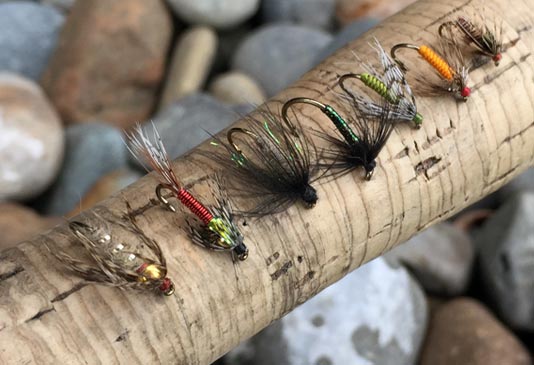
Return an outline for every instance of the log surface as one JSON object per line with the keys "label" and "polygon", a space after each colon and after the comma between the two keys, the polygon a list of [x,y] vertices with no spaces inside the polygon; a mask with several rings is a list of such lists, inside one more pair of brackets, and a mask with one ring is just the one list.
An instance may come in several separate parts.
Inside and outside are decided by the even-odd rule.
{"label": "log surface", "polygon": [[[319,202],[313,210],[306,210],[298,205],[279,215],[249,222],[242,229],[251,252],[248,260],[234,264],[228,255],[208,251],[191,244],[177,224],[181,216],[164,210],[155,200],[156,175],[148,175],[102,204],[118,215],[125,211],[125,200],[131,204],[145,233],[159,242],[167,257],[169,273],[176,283],[176,295],[168,297],[85,284],[78,277],[66,275],[45,249],[43,242],[66,243],[60,227],[0,253],[0,364],[116,364],[208,364],[220,356],[362,264],[382,254],[426,227],[443,220],[492,192],[534,163],[534,154],[534,2],[530,0],[487,0],[485,8],[503,19],[504,40],[517,43],[505,53],[499,68],[488,65],[471,73],[473,93],[468,103],[458,103],[450,98],[418,98],[419,110],[426,120],[419,131],[404,125],[397,128],[382,152],[372,181],[364,182],[361,170],[318,186]],[[275,111],[284,101],[297,96],[317,98],[345,113],[344,105],[336,99],[336,77],[342,73],[361,71],[354,59],[353,50],[363,59],[376,57],[368,43],[374,35],[387,48],[398,42],[432,43],[439,23],[455,10],[471,10],[477,6],[471,1],[421,0],[383,23],[326,60],[267,103]],[[190,154],[175,162],[176,171],[186,184],[196,185],[209,171],[192,162]],[[298,106],[300,122],[331,133],[332,127],[321,113],[308,106]]]}

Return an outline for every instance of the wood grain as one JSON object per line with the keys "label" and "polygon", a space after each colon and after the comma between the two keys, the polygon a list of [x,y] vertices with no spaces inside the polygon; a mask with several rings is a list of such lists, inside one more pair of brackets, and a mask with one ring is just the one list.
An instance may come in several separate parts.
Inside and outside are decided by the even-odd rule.
{"label": "wood grain", "polygon": [[[180,216],[166,211],[154,201],[155,176],[150,174],[102,204],[118,215],[123,213],[126,200],[136,209],[139,221],[146,234],[156,239],[167,254],[170,275],[177,284],[176,294],[169,298],[93,285],[84,285],[77,277],[65,275],[44,248],[43,241],[66,245],[61,227],[0,253],[0,364],[85,364],[207,364],[362,264],[382,254],[419,231],[448,217],[495,190],[534,163],[534,148],[534,2],[527,0],[493,0],[485,2],[486,9],[502,16],[505,39],[518,41],[505,54],[499,67],[484,67],[471,73],[475,92],[466,104],[443,98],[418,98],[418,106],[425,119],[422,130],[413,130],[407,126],[397,127],[381,156],[372,182],[364,182],[360,171],[319,186],[319,204],[311,211],[295,205],[285,213],[248,223],[242,227],[250,253],[248,260],[234,265],[228,255],[209,252],[190,243],[178,225]],[[315,97],[345,111],[335,98],[335,78],[343,72],[360,70],[352,52],[363,58],[375,56],[367,44],[375,35],[387,48],[400,41],[430,42],[439,23],[450,11],[474,8],[473,1],[454,1],[421,0],[380,25],[327,60],[267,103],[276,111],[284,100],[297,96]],[[190,154],[175,162],[176,169],[185,182],[194,184],[209,172],[195,164]],[[308,125],[328,131],[333,129],[321,113],[302,105],[300,121]]]}

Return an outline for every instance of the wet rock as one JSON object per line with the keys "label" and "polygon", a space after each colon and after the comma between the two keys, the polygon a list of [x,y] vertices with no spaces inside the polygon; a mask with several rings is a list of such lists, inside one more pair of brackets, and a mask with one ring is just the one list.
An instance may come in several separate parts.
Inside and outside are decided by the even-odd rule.
{"label": "wet rock", "polygon": [[40,77],[57,43],[58,34],[64,21],[63,15],[53,8],[30,2],[17,1],[13,2],[0,3],[0,22],[1,26],[0,37],[0,70],[13,72],[35,80]]}
{"label": "wet rock", "polygon": [[173,102],[178,100],[183,96],[200,91],[207,78],[211,68],[217,48],[217,35],[213,30],[207,27],[196,27],[182,34],[176,45],[166,80],[164,89],[160,103],[160,109],[164,108]]}
{"label": "wet rock", "polygon": [[282,22],[306,25],[311,27],[322,28],[327,30],[332,28],[333,24],[335,9],[335,0],[269,0],[262,2],[261,11],[263,19],[267,22]]}
{"label": "wet rock", "polygon": [[506,323],[515,328],[534,331],[534,214],[534,192],[524,192],[515,195],[490,218],[485,223],[476,236],[475,244],[480,256],[480,267],[482,279],[500,314]]}
{"label": "wet rock", "polygon": [[248,103],[258,105],[262,104],[265,101],[266,97],[263,91],[256,81],[247,75],[239,72],[229,72],[218,76],[217,76],[210,85],[209,90],[214,97],[223,102],[231,104],[239,104]]}
{"label": "wet rock", "polygon": [[27,240],[35,235],[52,227],[62,222],[62,219],[57,217],[42,217],[30,208],[14,203],[2,203],[0,206],[0,251],[14,246],[21,241]]}
{"label": "wet rock", "polygon": [[171,17],[163,2],[158,0],[150,1],[139,0],[121,1],[94,0],[90,1],[77,1],[72,8],[60,36],[60,42],[43,76],[42,85],[66,122],[77,123],[93,120],[104,120],[117,126],[125,128],[148,117],[154,105],[156,93],[164,74],[165,61],[172,32]]}
{"label": "wet rock", "polygon": [[270,97],[296,80],[303,74],[314,66],[317,53],[331,41],[332,37],[328,34],[322,31],[301,26],[278,24],[261,27],[247,37],[239,47],[234,56],[232,64],[234,69],[241,71],[249,75],[253,75]]}
{"label": "wet rock", "polygon": [[179,18],[188,23],[207,25],[220,29],[225,29],[235,26],[249,18],[255,13],[259,5],[260,0],[219,0],[215,1],[209,0],[197,0],[193,1],[187,0],[167,0],[169,4]]}
{"label": "wet rock", "polygon": [[337,283],[329,287],[227,355],[229,363],[238,365],[252,363],[256,365],[273,364],[295,365],[314,364],[406,365],[415,363],[425,330],[427,314],[427,303],[420,288],[405,269],[392,267],[382,258],[378,258],[360,268]]}
{"label": "wet rock", "polygon": [[434,294],[453,296],[463,293],[467,287],[474,259],[474,248],[470,238],[467,234],[448,223],[441,223],[425,230],[391,251],[385,256],[390,260],[396,261],[406,266],[426,290]]}
{"label": "wet rock", "polygon": [[123,141],[121,132],[117,129],[106,124],[94,123],[87,123],[68,127],[66,131],[66,143],[65,158],[61,172],[52,187],[34,204],[40,211],[48,215],[63,215],[75,208],[91,186],[106,174],[126,166],[128,160],[126,146]]}
{"label": "wet rock", "polygon": [[381,20],[396,13],[416,1],[414,0],[399,0],[395,1],[383,0],[336,0],[336,18],[341,25],[345,25],[364,17],[375,18]]}
{"label": "wet rock", "polygon": [[532,360],[527,351],[513,334],[502,325],[480,302],[467,298],[458,298],[439,307],[431,318],[428,333],[421,357],[420,365],[445,365],[458,364],[481,365],[532,365]]}
{"label": "wet rock", "polygon": [[64,134],[60,119],[37,84],[29,80],[13,74],[0,73],[0,201],[7,200],[27,200],[39,194],[48,187],[57,174],[63,156]]}

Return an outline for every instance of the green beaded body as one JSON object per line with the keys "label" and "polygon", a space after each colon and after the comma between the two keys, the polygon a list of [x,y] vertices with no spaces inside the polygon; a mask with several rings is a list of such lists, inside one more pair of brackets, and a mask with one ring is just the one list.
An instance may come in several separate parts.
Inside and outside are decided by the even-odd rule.
{"label": "green beaded body", "polygon": [[359,140],[350,127],[340,115],[330,106],[326,105],[324,111],[325,115],[333,122],[335,126],[344,138],[346,142],[352,145],[358,142]]}

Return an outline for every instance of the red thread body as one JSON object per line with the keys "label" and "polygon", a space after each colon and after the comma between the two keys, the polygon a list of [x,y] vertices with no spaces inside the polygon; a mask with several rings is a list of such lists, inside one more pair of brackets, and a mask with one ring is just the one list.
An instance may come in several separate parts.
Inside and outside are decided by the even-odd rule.
{"label": "red thread body", "polygon": [[194,197],[186,190],[182,188],[177,192],[177,197],[183,205],[184,205],[194,214],[205,224],[208,225],[213,218],[213,216],[208,210],[208,209],[204,206]]}

